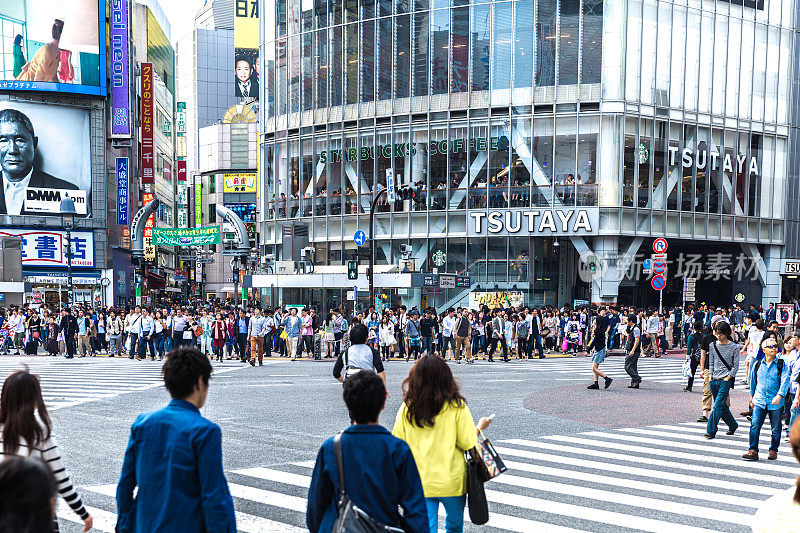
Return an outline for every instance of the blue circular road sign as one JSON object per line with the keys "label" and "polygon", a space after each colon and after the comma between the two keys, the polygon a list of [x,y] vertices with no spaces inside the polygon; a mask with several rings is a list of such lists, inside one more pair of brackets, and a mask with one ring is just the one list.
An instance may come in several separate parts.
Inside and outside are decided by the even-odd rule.
{"label": "blue circular road sign", "polygon": [[357,246],[362,246],[365,244],[366,240],[366,233],[362,230],[360,229],[355,232],[354,237],[354,241]]}
{"label": "blue circular road sign", "polygon": [[664,289],[666,284],[666,278],[662,275],[657,275],[652,278],[651,284],[652,288],[659,291]]}
{"label": "blue circular road sign", "polygon": [[662,274],[666,273],[667,265],[666,261],[661,260],[657,260],[652,263],[652,269],[655,274]]}

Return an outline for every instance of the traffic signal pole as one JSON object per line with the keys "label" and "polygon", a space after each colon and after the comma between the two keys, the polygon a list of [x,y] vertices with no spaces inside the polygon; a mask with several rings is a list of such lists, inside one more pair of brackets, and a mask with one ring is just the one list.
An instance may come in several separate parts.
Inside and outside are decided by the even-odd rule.
{"label": "traffic signal pole", "polygon": [[374,223],[375,207],[381,196],[387,193],[387,188],[382,188],[371,202],[369,218],[369,264],[368,268],[369,292],[369,298],[370,306],[374,301]]}

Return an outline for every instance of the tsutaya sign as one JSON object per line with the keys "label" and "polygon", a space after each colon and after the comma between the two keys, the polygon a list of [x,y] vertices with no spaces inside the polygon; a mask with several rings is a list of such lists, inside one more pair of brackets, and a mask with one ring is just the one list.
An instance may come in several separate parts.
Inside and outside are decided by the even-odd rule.
{"label": "tsutaya sign", "polygon": [[717,151],[701,150],[696,151],[689,147],[684,147],[682,151],[678,146],[669,146],[668,150],[669,152],[670,166],[675,166],[678,155],[680,153],[681,164],[683,168],[691,168],[695,163],[699,171],[707,168],[712,171],[718,169],[721,160],[723,171],[733,173],[735,167],[737,174],[741,175],[747,170],[749,174],[754,174],[758,175],[758,169],[757,158],[752,155],[749,159],[743,154],[739,154],[725,153],[722,157]]}
{"label": "tsutaya sign", "polygon": [[470,211],[467,226],[468,236],[504,235],[589,235],[597,234],[599,215],[597,208],[561,209],[545,209],[517,209],[482,211]]}

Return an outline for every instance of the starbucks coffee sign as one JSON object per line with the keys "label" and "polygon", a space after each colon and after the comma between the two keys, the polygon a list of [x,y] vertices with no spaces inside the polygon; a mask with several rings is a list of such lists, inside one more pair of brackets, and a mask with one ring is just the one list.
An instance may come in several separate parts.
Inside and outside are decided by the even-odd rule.
{"label": "starbucks coffee sign", "polygon": [[470,211],[468,214],[467,229],[468,236],[486,236],[503,235],[518,236],[529,235],[533,236],[564,235],[568,236],[589,235],[594,235],[598,233],[599,214],[596,208],[564,208],[560,209],[518,209]]}

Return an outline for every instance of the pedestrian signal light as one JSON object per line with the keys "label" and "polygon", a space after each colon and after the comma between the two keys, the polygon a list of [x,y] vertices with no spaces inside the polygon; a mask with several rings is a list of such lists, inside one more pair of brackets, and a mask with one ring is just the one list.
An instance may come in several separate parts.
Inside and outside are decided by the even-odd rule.
{"label": "pedestrian signal light", "polygon": [[358,262],[354,260],[350,260],[348,263],[348,280],[358,280]]}

